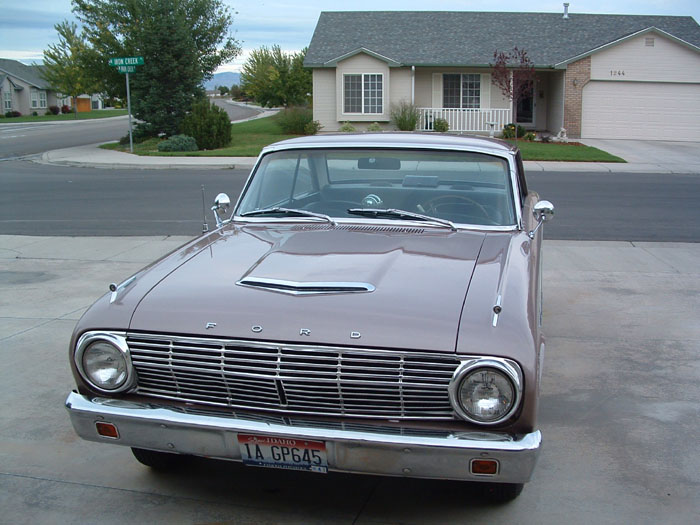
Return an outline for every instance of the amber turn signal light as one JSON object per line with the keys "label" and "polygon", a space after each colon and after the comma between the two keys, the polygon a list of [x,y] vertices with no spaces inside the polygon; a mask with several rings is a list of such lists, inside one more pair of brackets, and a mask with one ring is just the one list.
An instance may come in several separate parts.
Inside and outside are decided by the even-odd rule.
{"label": "amber turn signal light", "polygon": [[97,422],[96,425],[97,433],[102,436],[115,439],[119,439],[119,433],[117,428],[114,424],[110,423],[101,422]]}
{"label": "amber turn signal light", "polygon": [[494,475],[498,473],[498,461],[490,459],[472,459],[470,467],[472,474],[481,475]]}

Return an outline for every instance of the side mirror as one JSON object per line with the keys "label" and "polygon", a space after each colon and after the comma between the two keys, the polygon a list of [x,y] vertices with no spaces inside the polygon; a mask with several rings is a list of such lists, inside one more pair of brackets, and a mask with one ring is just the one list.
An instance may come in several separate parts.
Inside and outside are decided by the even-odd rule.
{"label": "side mirror", "polygon": [[215,212],[216,226],[219,227],[225,222],[227,213],[230,206],[230,199],[227,194],[223,193],[219,193],[215,198],[214,205],[211,209]]}
{"label": "side mirror", "polygon": [[533,230],[528,233],[529,238],[533,239],[537,231],[541,226],[545,222],[550,221],[554,216],[554,207],[552,203],[546,200],[542,200],[537,202],[533,208],[533,214],[538,222],[537,226]]}

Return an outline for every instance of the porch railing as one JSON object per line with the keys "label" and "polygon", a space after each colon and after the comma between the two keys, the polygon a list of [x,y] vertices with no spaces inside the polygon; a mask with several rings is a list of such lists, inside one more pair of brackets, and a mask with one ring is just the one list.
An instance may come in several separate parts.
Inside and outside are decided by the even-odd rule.
{"label": "porch railing", "polygon": [[456,132],[490,132],[492,129],[497,132],[501,131],[505,125],[512,121],[511,109],[472,109],[450,108],[418,108],[420,115],[420,119],[417,129],[420,131],[432,131],[434,120],[440,118],[446,120],[449,125],[449,131]]}

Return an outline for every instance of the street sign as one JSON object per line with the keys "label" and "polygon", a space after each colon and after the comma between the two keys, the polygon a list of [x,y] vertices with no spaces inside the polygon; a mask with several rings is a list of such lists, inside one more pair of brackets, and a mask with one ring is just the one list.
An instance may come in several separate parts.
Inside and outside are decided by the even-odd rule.
{"label": "street sign", "polygon": [[127,66],[117,66],[117,69],[119,73],[134,73],[136,70],[136,66],[129,65]]}
{"label": "street sign", "polygon": [[136,57],[120,57],[110,58],[108,62],[108,66],[137,66],[144,65],[144,59],[141,55]]}

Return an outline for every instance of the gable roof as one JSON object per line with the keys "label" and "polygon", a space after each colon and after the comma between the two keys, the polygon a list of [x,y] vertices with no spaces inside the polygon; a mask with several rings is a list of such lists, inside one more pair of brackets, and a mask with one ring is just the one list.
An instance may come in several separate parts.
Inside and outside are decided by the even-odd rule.
{"label": "gable roof", "polygon": [[373,11],[369,12],[322,12],[303,63],[308,67],[334,67],[338,58],[362,48],[399,64],[422,66],[485,66],[493,61],[494,50],[505,51],[517,46],[527,51],[530,58],[537,67],[552,67],[626,37],[650,28],[656,28],[696,48],[700,48],[700,27],[692,17],[632,15],[605,15],[569,13],[569,19],[564,19],[562,13],[454,12],[412,11]]}
{"label": "gable roof", "polygon": [[49,87],[45,80],[40,76],[40,71],[43,66],[37,65],[33,65],[29,66],[15,60],[0,58],[0,71],[25,82],[30,85],[41,89],[49,89]]}

